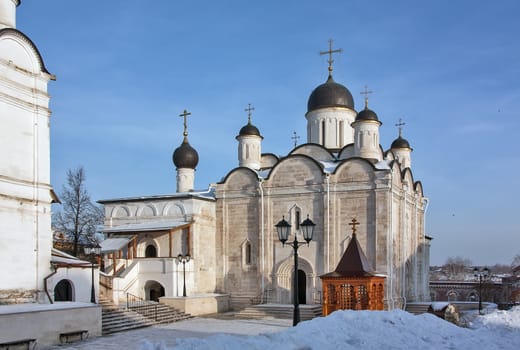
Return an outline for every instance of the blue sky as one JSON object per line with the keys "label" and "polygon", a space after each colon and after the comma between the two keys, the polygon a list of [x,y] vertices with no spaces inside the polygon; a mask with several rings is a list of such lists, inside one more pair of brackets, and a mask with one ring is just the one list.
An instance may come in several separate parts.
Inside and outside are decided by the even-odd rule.
{"label": "blue sky", "polygon": [[305,108],[311,91],[327,79],[327,59],[317,53],[327,49],[330,37],[344,52],[335,57],[334,78],[352,91],[358,111],[364,104],[360,93],[366,84],[373,92],[369,104],[383,122],[380,141],[386,150],[398,134],[395,125],[400,117],[407,123],[402,134],[413,146],[412,161],[414,179],[422,181],[426,197],[430,198],[426,227],[432,237],[431,264],[442,264],[449,256],[463,256],[478,264],[509,263],[520,250],[516,204],[520,194],[518,142],[520,99],[520,49],[517,38],[520,3],[514,0],[496,1],[244,1],[24,0],[17,12],[17,27],[37,43],[48,70],[57,76],[57,82],[50,82],[51,106],[51,181],[59,193],[68,169],[83,165],[87,174],[87,187],[94,200],[133,196],[175,193],[176,182],[171,153],[182,142],[182,109],[187,109],[193,114],[189,121],[189,142],[199,152],[200,161],[196,173],[196,188],[203,189],[238,165],[236,134],[247,121],[246,104],[254,104],[253,122],[264,136],[262,151],[285,155],[292,147],[291,135],[295,130],[304,142],[306,131]]}

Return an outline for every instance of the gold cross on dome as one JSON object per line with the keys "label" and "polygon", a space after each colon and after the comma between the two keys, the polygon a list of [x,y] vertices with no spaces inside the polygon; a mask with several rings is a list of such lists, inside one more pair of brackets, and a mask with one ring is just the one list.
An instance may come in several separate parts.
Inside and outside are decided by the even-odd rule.
{"label": "gold cross on dome", "polygon": [[395,124],[395,126],[399,128],[399,137],[403,136],[402,135],[402,127],[407,124],[403,122],[402,118],[399,118],[399,123]]}
{"label": "gold cross on dome", "polygon": [[367,85],[364,86],[364,91],[360,92],[360,94],[365,95],[365,109],[369,108],[368,107],[368,96],[374,92],[369,90]]}
{"label": "gold cross on dome", "polygon": [[356,234],[356,226],[361,224],[354,218],[353,218],[351,223],[347,224],[352,226],[352,233],[355,234]]}
{"label": "gold cross on dome", "polygon": [[294,147],[298,146],[297,145],[297,143],[300,138],[300,136],[297,136],[296,130],[295,132],[294,130],[293,135],[291,138],[294,142]]}
{"label": "gold cross on dome", "polygon": [[192,114],[185,109],[182,114],[178,115],[181,117],[183,117],[184,121],[184,130],[183,135],[186,137],[188,135],[187,130],[187,116],[191,115]]}
{"label": "gold cross on dome", "polygon": [[244,110],[247,112],[248,112],[248,123],[251,123],[251,113],[254,110],[256,109],[253,107],[252,107],[251,103],[248,103],[248,107]]}
{"label": "gold cross on dome", "polygon": [[328,69],[329,73],[329,75],[331,75],[333,70],[332,63],[334,62],[333,57],[333,53],[340,53],[343,51],[340,47],[340,49],[333,49],[333,40],[331,39],[329,39],[329,50],[327,51],[322,51],[321,50],[320,55],[329,55],[328,63],[329,65]]}

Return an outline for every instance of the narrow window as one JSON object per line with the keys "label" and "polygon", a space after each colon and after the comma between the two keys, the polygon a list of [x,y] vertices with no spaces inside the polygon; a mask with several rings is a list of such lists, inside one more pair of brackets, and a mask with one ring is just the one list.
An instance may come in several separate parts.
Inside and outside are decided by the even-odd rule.
{"label": "narrow window", "polygon": [[300,223],[301,219],[300,212],[301,211],[297,210],[295,212],[295,226],[296,230],[299,230],[300,228]]}
{"label": "narrow window", "polygon": [[339,124],[339,146],[342,147],[343,147],[344,143],[344,121],[340,121]]}
{"label": "narrow window", "polygon": [[322,121],[322,145],[325,146],[325,142],[326,130],[326,122],[324,121]]}
{"label": "narrow window", "polygon": [[246,242],[245,247],[245,264],[247,265],[251,265],[251,244],[250,242]]}

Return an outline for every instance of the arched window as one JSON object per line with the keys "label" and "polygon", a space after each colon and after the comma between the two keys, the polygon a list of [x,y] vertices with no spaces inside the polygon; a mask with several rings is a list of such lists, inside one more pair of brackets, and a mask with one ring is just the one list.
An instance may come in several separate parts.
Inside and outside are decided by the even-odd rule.
{"label": "arched window", "polygon": [[153,257],[157,257],[157,250],[155,246],[151,244],[149,244],[146,248],[145,253],[145,257],[148,258]]}
{"label": "arched window", "polygon": [[452,290],[447,293],[448,299],[448,301],[452,302],[453,301],[457,301],[457,293],[454,291]]}
{"label": "arched window", "polygon": [[56,285],[54,289],[54,301],[73,301],[73,295],[72,286],[71,284],[68,280],[64,279],[59,282]]}

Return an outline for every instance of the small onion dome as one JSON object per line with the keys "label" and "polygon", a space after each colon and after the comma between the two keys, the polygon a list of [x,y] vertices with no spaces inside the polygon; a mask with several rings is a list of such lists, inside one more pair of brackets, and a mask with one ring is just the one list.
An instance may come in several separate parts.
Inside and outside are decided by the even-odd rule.
{"label": "small onion dome", "polygon": [[248,135],[259,136],[261,137],[260,133],[257,127],[252,124],[249,121],[248,124],[244,126],[240,129],[239,136],[244,136]]}
{"label": "small onion dome", "polygon": [[346,107],[354,109],[354,100],[349,90],[344,86],[334,81],[330,74],[327,82],[316,87],[309,97],[308,104],[308,112],[321,108],[332,107]]}
{"label": "small onion dome", "polygon": [[174,151],[173,156],[173,162],[176,168],[188,168],[195,169],[198,163],[199,159],[197,151],[191,147],[186,138],[185,137],[183,143]]}
{"label": "small onion dome", "polygon": [[379,121],[378,118],[377,114],[373,111],[367,108],[363,109],[365,110],[360,111],[357,115],[355,119],[355,121],[371,121],[369,120],[375,121]]}
{"label": "small onion dome", "polygon": [[409,142],[405,139],[400,136],[398,138],[393,141],[391,145],[391,149],[406,148],[411,149]]}

